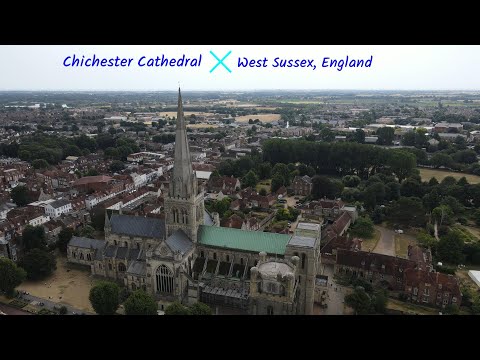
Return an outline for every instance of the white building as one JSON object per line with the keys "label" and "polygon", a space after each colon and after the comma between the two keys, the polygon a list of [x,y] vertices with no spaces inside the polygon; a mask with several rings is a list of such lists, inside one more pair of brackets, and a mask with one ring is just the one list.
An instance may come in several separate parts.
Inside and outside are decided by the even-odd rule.
{"label": "white building", "polygon": [[29,220],[29,225],[34,226],[38,226],[50,221],[50,216],[43,214]]}
{"label": "white building", "polygon": [[45,214],[53,218],[56,218],[63,214],[64,214],[68,213],[72,211],[72,206],[70,201],[65,199],[61,199],[50,203],[49,204],[45,206]]}

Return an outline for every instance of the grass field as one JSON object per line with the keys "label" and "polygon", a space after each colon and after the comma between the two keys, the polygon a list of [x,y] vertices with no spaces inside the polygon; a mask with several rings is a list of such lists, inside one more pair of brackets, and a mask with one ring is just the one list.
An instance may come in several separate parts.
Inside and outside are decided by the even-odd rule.
{"label": "grass field", "polygon": [[362,251],[373,251],[373,250],[376,246],[381,236],[381,234],[379,230],[375,229],[374,231],[374,235],[372,238],[368,239],[364,239],[362,243]]}
{"label": "grass field", "polygon": [[395,248],[396,256],[404,258],[408,258],[408,246],[409,244],[414,245],[418,242],[416,240],[413,236],[405,234],[395,234]]}
{"label": "grass field", "polygon": [[248,115],[236,117],[235,120],[237,122],[248,122],[250,118],[251,119],[253,120],[258,119],[262,122],[267,123],[280,120],[280,114],[259,114],[257,115]]}
{"label": "grass field", "polygon": [[439,310],[415,304],[403,302],[395,299],[389,298],[387,305],[387,309],[392,309],[402,311],[407,314],[424,315],[438,315]]}
{"label": "grass field", "polygon": [[429,181],[434,176],[440,183],[446,176],[451,176],[458,180],[464,176],[470,184],[475,184],[480,183],[480,176],[469,174],[440,170],[431,169],[423,168],[417,168],[420,172],[421,177],[423,181]]}
{"label": "grass field", "polygon": [[263,180],[259,182],[256,186],[256,191],[258,192],[262,189],[260,188],[265,188],[268,195],[270,193],[271,189],[271,179],[266,179],[268,180]]}

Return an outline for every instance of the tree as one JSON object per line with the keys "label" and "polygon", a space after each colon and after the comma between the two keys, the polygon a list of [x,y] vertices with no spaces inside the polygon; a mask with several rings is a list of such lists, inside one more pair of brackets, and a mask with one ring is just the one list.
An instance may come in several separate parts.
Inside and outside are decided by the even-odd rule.
{"label": "tree", "polygon": [[4,291],[8,296],[13,296],[15,288],[22,283],[25,279],[27,274],[26,274],[25,270],[17,266],[13,261],[9,259],[4,257],[0,257],[0,290]]}
{"label": "tree", "polygon": [[69,241],[70,241],[73,236],[74,232],[73,229],[69,228],[63,228],[58,235],[57,246],[62,253],[66,254]]}
{"label": "tree", "polygon": [[272,192],[276,192],[279,188],[285,185],[284,178],[283,176],[279,174],[275,174],[272,179],[271,184],[271,190]]}
{"label": "tree", "polygon": [[402,182],[408,175],[412,173],[413,169],[416,168],[416,157],[411,153],[406,151],[400,150],[389,150],[391,151],[390,155],[387,160],[387,164],[391,169],[393,173],[397,176],[399,182]]}
{"label": "tree", "polygon": [[430,160],[431,165],[432,165],[436,168],[438,168],[442,166],[448,168],[452,166],[454,162],[451,156],[447,154],[443,153],[435,153]]}
{"label": "tree", "polygon": [[56,268],[56,261],[54,255],[44,250],[39,249],[35,248],[26,253],[21,261],[21,266],[26,270],[28,279],[35,280],[43,279],[51,274]]}
{"label": "tree", "polygon": [[464,259],[463,253],[464,241],[464,237],[460,231],[453,229],[448,232],[445,236],[441,237],[438,244],[437,253],[440,259],[445,261],[456,265],[462,263]]}
{"label": "tree", "polygon": [[196,303],[190,307],[191,314],[194,315],[212,315],[212,309],[207,305],[203,303],[199,302]]}
{"label": "tree", "polygon": [[92,238],[94,236],[95,228],[89,225],[85,225],[79,232],[79,235],[82,237]]}
{"label": "tree", "polygon": [[192,313],[191,312],[189,308],[176,301],[169,305],[165,308],[165,315],[189,315]]}
{"label": "tree", "polygon": [[90,169],[88,169],[87,174],[86,172],[85,176],[95,176],[99,175],[98,171],[96,169],[92,168]]}
{"label": "tree", "polygon": [[22,239],[24,250],[28,251],[34,249],[46,249],[46,240],[45,231],[42,226],[35,226],[27,225],[24,229],[22,235]]}
{"label": "tree", "polygon": [[69,312],[68,311],[67,307],[63,305],[63,306],[60,307],[59,312],[60,315],[65,315]]}
{"label": "tree", "polygon": [[402,145],[409,146],[415,146],[415,132],[413,131],[409,131],[402,136],[401,141]]}
{"label": "tree", "polygon": [[400,197],[400,184],[392,181],[385,184],[385,200],[389,201],[396,200]]}
{"label": "tree", "polygon": [[444,310],[444,313],[450,315],[458,315],[460,311],[458,305],[454,304],[450,304],[446,306]]}
{"label": "tree", "polygon": [[371,216],[371,218],[374,224],[378,224],[382,223],[385,217],[381,207],[380,206],[376,206]]}
{"label": "tree", "polygon": [[243,178],[242,181],[242,185],[245,187],[250,187],[254,188],[256,185],[258,181],[258,178],[254,171],[250,170]]}
{"label": "tree", "polygon": [[382,127],[384,128],[379,128],[377,131],[378,141],[377,139],[377,144],[382,145],[392,145],[392,143],[394,139],[394,129],[390,127]]}
{"label": "tree", "polygon": [[265,188],[263,187],[262,187],[259,192],[259,195],[264,196],[268,195],[267,194],[267,192]]}
{"label": "tree", "polygon": [[361,143],[363,144],[365,141],[365,132],[361,129],[356,129],[356,131],[347,135],[347,141]]}
{"label": "tree", "polygon": [[354,309],[356,315],[361,315],[370,314],[374,312],[374,308],[373,308],[370,296],[368,295],[362,287],[357,287],[353,293],[347,295],[344,300],[346,305],[347,305]]}
{"label": "tree", "polygon": [[425,210],[422,203],[421,199],[414,197],[400,197],[398,201],[397,201],[389,207],[387,215],[390,221],[396,223],[401,224],[407,226],[423,226],[425,223]]}
{"label": "tree", "polygon": [[116,283],[105,281],[103,281],[98,283],[90,289],[89,299],[96,313],[100,315],[114,315],[119,305],[119,287]]}
{"label": "tree", "polygon": [[374,225],[372,221],[368,215],[366,216],[360,216],[352,226],[350,231],[352,235],[357,236],[363,238],[370,238],[373,236],[374,232]]}
{"label": "tree", "polygon": [[271,165],[267,162],[262,162],[264,163],[260,163],[257,167],[257,173],[259,178],[262,179],[267,179],[271,177],[272,169]]}
{"label": "tree", "polygon": [[42,159],[35,159],[37,160],[33,160],[32,165],[35,169],[43,169],[48,168],[49,164],[46,160]]}
{"label": "tree", "polygon": [[332,199],[341,194],[343,190],[343,183],[340,181],[332,180],[325,176],[319,176],[314,176],[312,180],[312,197],[315,199],[323,198],[324,197]]}
{"label": "tree", "polygon": [[474,214],[473,217],[476,224],[476,225],[480,226],[480,209],[477,209]]}
{"label": "tree", "polygon": [[377,204],[383,203],[385,196],[385,185],[381,182],[374,182],[366,188],[363,195],[364,203],[365,207],[369,209],[374,209]]}
{"label": "tree", "polygon": [[432,210],[432,217],[435,222],[440,226],[445,225],[450,225],[452,222],[453,213],[451,209],[448,205],[442,205],[437,207]]}
{"label": "tree", "polygon": [[26,186],[17,186],[12,189],[11,194],[11,195],[13,202],[15,202],[17,206],[24,206],[31,202],[32,200],[28,194],[28,190]]}
{"label": "tree", "polygon": [[401,196],[408,197],[417,197],[422,198],[424,193],[423,188],[421,183],[412,179],[409,178],[407,179],[401,183],[400,188],[400,192]]}
{"label": "tree", "polygon": [[142,290],[137,290],[132,293],[124,303],[125,311],[126,315],[157,315],[158,306],[154,298],[149,294]]}
{"label": "tree", "polygon": [[361,180],[360,177],[359,177],[355,175],[347,175],[342,178],[342,181],[346,187],[356,187],[360,184]]}
{"label": "tree", "polygon": [[122,161],[114,160],[110,165],[109,170],[112,172],[118,172],[124,169],[125,167],[124,163]]}
{"label": "tree", "polygon": [[331,130],[330,128],[326,127],[320,131],[320,139],[323,141],[327,142],[331,142],[335,140],[335,135]]}

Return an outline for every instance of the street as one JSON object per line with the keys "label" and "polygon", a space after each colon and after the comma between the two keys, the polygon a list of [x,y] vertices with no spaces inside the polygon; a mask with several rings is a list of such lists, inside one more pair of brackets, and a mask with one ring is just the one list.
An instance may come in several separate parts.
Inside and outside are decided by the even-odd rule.
{"label": "street", "polygon": [[326,290],[327,294],[326,300],[327,308],[317,308],[316,314],[321,315],[344,315],[344,298],[347,293],[348,295],[348,289],[340,285],[336,284],[333,275],[333,264],[322,264],[322,270],[323,268],[322,275],[328,276],[328,281]]}
{"label": "street", "polygon": [[381,234],[380,238],[376,246],[372,252],[386,255],[395,256],[395,234],[392,230],[379,226],[374,227],[379,230]]}
{"label": "street", "polygon": [[31,295],[27,295],[22,292],[21,299],[22,299],[29,302],[36,301],[40,303],[44,303],[44,306],[41,306],[41,308],[45,308],[54,311],[54,307],[60,308],[61,306],[65,306],[67,309],[67,315],[78,315],[82,314],[89,315],[93,315],[93,313],[88,312],[78,309],[75,308],[65,304],[57,303],[47,299],[42,299],[42,298]]}

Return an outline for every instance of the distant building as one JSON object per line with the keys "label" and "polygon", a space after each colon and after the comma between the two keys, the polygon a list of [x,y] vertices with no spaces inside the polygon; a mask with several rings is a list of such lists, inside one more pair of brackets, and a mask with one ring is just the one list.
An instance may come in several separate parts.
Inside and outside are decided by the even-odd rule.
{"label": "distant building", "polygon": [[304,177],[297,176],[296,175],[294,179],[291,186],[293,190],[295,195],[307,196],[311,194],[313,184],[312,183],[312,179],[307,175],[302,176]]}
{"label": "distant building", "polygon": [[70,201],[65,199],[61,199],[50,203],[49,204],[45,206],[45,214],[53,218],[56,218],[64,214],[68,213],[72,211],[72,205]]}

